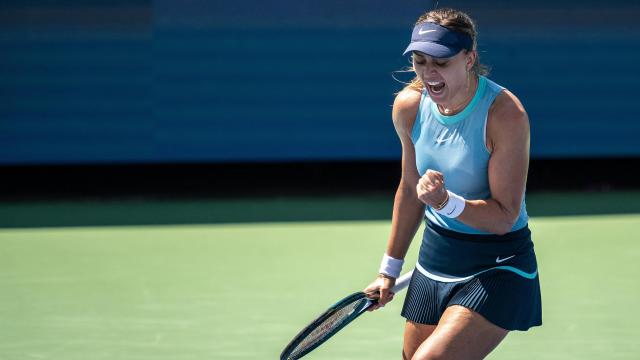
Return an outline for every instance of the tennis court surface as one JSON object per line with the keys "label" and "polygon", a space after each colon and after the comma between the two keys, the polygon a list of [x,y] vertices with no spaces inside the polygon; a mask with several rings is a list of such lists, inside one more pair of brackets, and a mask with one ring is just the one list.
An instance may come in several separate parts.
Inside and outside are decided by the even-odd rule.
{"label": "tennis court surface", "polygon": [[[159,202],[106,202],[30,204],[1,204],[0,255],[0,359],[275,359],[286,344],[308,322],[342,296],[362,288],[374,277],[389,231],[390,197],[349,199],[296,199]],[[640,313],[636,310],[640,295],[640,250],[638,192],[599,194],[534,194],[529,196],[530,221],[539,262],[543,297],[543,326],[526,333],[512,333],[489,359],[640,359]],[[362,317],[305,358],[312,359],[399,359],[403,322],[399,315],[404,293],[382,310]],[[415,263],[419,241],[415,239],[407,263]],[[569,197],[574,207],[566,205]]]}

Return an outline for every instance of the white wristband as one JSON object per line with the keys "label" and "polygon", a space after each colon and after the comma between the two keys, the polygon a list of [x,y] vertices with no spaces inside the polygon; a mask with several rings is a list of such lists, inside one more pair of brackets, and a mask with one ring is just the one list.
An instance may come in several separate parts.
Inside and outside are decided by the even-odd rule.
{"label": "white wristband", "polygon": [[466,200],[462,197],[452,192],[447,190],[449,197],[447,204],[443,208],[439,210],[433,210],[442,215],[446,216],[450,218],[455,218],[459,216],[463,211],[466,204]]}
{"label": "white wristband", "polygon": [[400,259],[396,259],[389,256],[385,253],[383,257],[379,271],[380,274],[383,274],[397,279],[400,275],[404,261],[404,260]]}

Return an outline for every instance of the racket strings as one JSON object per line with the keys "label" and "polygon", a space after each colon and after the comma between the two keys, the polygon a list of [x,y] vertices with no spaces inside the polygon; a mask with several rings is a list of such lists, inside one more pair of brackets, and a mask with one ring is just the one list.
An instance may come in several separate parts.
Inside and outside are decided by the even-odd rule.
{"label": "racket strings", "polygon": [[346,320],[356,311],[361,310],[361,307],[368,301],[365,299],[359,299],[339,309],[320,324],[302,340],[300,344],[294,348],[294,349],[291,353],[290,358],[295,359],[297,355],[303,353],[304,351],[318,342],[323,340],[327,334],[329,334]]}

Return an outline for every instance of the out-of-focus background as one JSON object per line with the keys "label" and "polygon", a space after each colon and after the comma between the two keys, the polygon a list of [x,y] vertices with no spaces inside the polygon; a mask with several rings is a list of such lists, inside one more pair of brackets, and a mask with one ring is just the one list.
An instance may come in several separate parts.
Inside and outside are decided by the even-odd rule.
{"label": "out-of-focus background", "polygon": [[[214,1],[3,0],[0,6],[0,312],[5,324],[0,331],[0,359],[160,359],[273,359],[300,328],[340,297],[363,287],[374,277],[389,231],[394,192],[399,179],[401,148],[389,117],[394,96],[411,77],[408,58],[402,56],[416,18],[434,5],[429,1]],[[477,23],[480,60],[491,68],[490,78],[514,92],[528,109],[531,125],[531,154],[527,198],[543,287],[544,327],[510,335],[491,359],[639,359],[637,302],[640,298],[639,271],[640,180],[633,174],[640,164],[640,111],[636,103],[640,78],[640,4],[633,1],[490,1],[442,1],[438,4],[467,11]],[[311,354],[310,359],[398,358],[401,344],[403,295],[383,310],[366,316]],[[406,264],[414,262],[421,235],[418,231]]]}

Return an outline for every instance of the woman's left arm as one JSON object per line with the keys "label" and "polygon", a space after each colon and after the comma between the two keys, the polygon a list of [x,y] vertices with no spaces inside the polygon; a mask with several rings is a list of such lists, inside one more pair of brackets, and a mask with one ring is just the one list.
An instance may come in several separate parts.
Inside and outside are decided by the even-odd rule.
{"label": "woman's left arm", "polygon": [[495,100],[488,114],[486,137],[487,147],[491,154],[488,165],[488,179],[491,193],[491,197],[486,200],[467,200],[463,212],[458,216],[458,220],[473,227],[495,234],[503,234],[510,231],[519,216],[522,199],[525,192],[529,160],[530,134],[529,121],[524,107],[515,95],[505,89]]}

